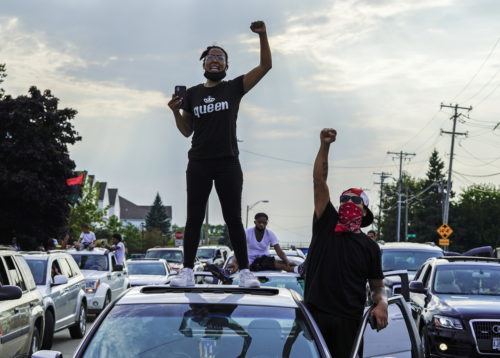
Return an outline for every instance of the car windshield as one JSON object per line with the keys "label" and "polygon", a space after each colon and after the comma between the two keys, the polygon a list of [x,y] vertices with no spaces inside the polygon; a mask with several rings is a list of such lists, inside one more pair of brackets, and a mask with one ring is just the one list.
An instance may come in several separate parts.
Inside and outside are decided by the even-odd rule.
{"label": "car windshield", "polygon": [[44,285],[46,282],[46,274],[47,260],[39,260],[27,259],[26,261],[31,271],[36,284],[37,285]]}
{"label": "car windshield", "polygon": [[165,265],[160,262],[142,263],[135,263],[131,262],[127,264],[128,271],[130,275],[166,275]]}
{"label": "car windshield", "polygon": [[215,249],[207,248],[201,248],[197,250],[197,254],[196,256],[200,259],[210,259],[214,258],[215,254]]}
{"label": "car windshield", "polygon": [[183,261],[183,252],[180,250],[151,250],[146,253],[146,258],[161,258],[166,260],[169,262],[182,263]]}
{"label": "car windshield", "polygon": [[481,265],[476,266],[466,265],[461,266],[453,265],[448,267],[438,267],[434,281],[434,292],[445,294],[484,295],[500,296],[500,267],[497,265],[493,266]]}
{"label": "car windshield", "polygon": [[[304,279],[294,276],[296,275],[270,276],[259,276],[259,272],[254,272],[254,274],[261,284],[261,286],[265,286],[283,288],[288,288],[293,290],[303,296],[304,294]],[[233,284],[239,284],[238,275],[233,279]]]}
{"label": "car windshield", "polygon": [[428,259],[434,257],[442,257],[443,255],[442,251],[430,250],[413,250],[409,249],[405,250],[398,250],[386,249],[382,251],[382,265],[383,271],[402,270],[417,271],[424,262]]}
{"label": "car windshield", "polygon": [[96,358],[114,356],[129,358],[136,357],[147,358],[158,357],[193,358],[210,357],[215,358],[240,357],[320,357],[319,353],[309,327],[300,310],[292,308],[223,304],[131,304],[115,306],[101,324],[82,355],[86,358]]}
{"label": "car windshield", "polygon": [[107,256],[103,255],[92,255],[72,254],[73,257],[81,270],[87,270],[108,271],[108,261]]}

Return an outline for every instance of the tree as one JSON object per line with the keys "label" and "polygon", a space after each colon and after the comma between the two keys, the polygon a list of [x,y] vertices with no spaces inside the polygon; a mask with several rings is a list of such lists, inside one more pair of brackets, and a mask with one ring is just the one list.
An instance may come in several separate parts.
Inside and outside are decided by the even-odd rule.
{"label": "tree", "polygon": [[[0,84],[4,82],[4,80],[7,76],[5,64],[0,64]],[[2,98],[5,92],[3,88],[0,87],[0,99]]]}
{"label": "tree", "polygon": [[121,233],[122,233],[127,250],[130,253],[140,253],[146,251],[143,247],[143,239],[140,230],[131,223],[127,223],[127,225],[121,229]]}
{"label": "tree", "polygon": [[170,232],[170,219],[167,215],[166,210],[162,203],[161,196],[157,193],[153,204],[149,212],[146,217],[146,227],[149,232],[153,229],[159,229],[164,235]]}
{"label": "tree", "polygon": [[[58,100],[48,89],[42,93],[35,87],[30,87],[28,95],[14,97],[2,94],[0,98],[0,199],[0,237],[7,238],[15,231],[22,249],[31,249],[50,238],[60,236],[66,227],[69,210],[68,200],[69,188],[65,181],[72,176],[75,164],[69,155],[68,146],[81,140],[70,121],[76,116],[76,110],[68,108],[58,109]],[[3,64],[0,68],[0,82],[5,78],[5,67]]]}
{"label": "tree", "polygon": [[110,239],[113,234],[116,233],[121,233],[124,227],[122,223],[120,221],[117,216],[113,215],[106,221],[105,221],[103,226],[99,228],[96,228],[96,232],[95,233],[97,238],[103,238]]}
{"label": "tree", "polygon": [[102,227],[105,223],[104,217],[108,208],[104,208],[103,210],[99,209],[98,203],[99,197],[99,182],[94,183],[87,177],[82,188],[82,196],[79,203],[72,207],[69,216],[69,226],[73,237],[78,238],[81,231],[81,226],[84,224],[91,226],[94,231],[97,228]]}
{"label": "tree", "polygon": [[233,249],[230,239],[229,235],[229,231],[227,225],[224,225],[224,229],[222,235],[218,242],[219,245],[223,245],[227,246],[232,249]]}

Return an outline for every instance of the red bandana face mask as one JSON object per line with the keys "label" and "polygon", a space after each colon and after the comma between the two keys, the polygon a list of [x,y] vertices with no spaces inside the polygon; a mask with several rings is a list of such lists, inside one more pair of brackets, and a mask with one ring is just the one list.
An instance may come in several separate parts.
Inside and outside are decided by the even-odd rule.
{"label": "red bandana face mask", "polygon": [[339,208],[339,217],[338,222],[335,228],[335,232],[356,232],[360,230],[362,219],[363,212],[358,206],[350,201],[342,204]]}

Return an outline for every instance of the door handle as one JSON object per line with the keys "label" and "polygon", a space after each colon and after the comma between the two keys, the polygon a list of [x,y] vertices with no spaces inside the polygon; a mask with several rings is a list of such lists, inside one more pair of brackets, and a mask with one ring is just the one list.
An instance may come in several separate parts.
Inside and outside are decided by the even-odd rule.
{"label": "door handle", "polygon": [[30,307],[31,308],[35,307],[36,304],[33,302],[31,302],[29,303]]}
{"label": "door handle", "polygon": [[17,307],[13,309],[14,314],[18,314],[20,311],[18,307]]}
{"label": "door handle", "polygon": [[111,274],[108,274],[107,277],[109,279],[111,279]]}

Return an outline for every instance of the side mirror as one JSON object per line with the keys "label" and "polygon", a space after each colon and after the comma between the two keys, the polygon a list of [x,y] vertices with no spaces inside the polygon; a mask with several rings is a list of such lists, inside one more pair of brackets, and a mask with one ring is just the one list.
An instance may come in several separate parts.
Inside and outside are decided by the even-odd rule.
{"label": "side mirror", "polygon": [[425,288],[423,282],[421,281],[411,281],[409,285],[409,288],[410,292],[422,294],[427,294],[428,292],[427,288]]}
{"label": "side mirror", "polygon": [[46,350],[42,350],[36,352],[31,355],[32,358],[63,358],[63,356],[61,352],[55,351]]}
{"label": "side mirror", "polygon": [[14,300],[22,297],[22,291],[19,287],[15,286],[1,286],[0,289],[0,301]]}
{"label": "side mirror", "polygon": [[64,275],[56,275],[55,277],[54,275],[52,286],[54,286],[66,284],[68,283],[68,278]]}

